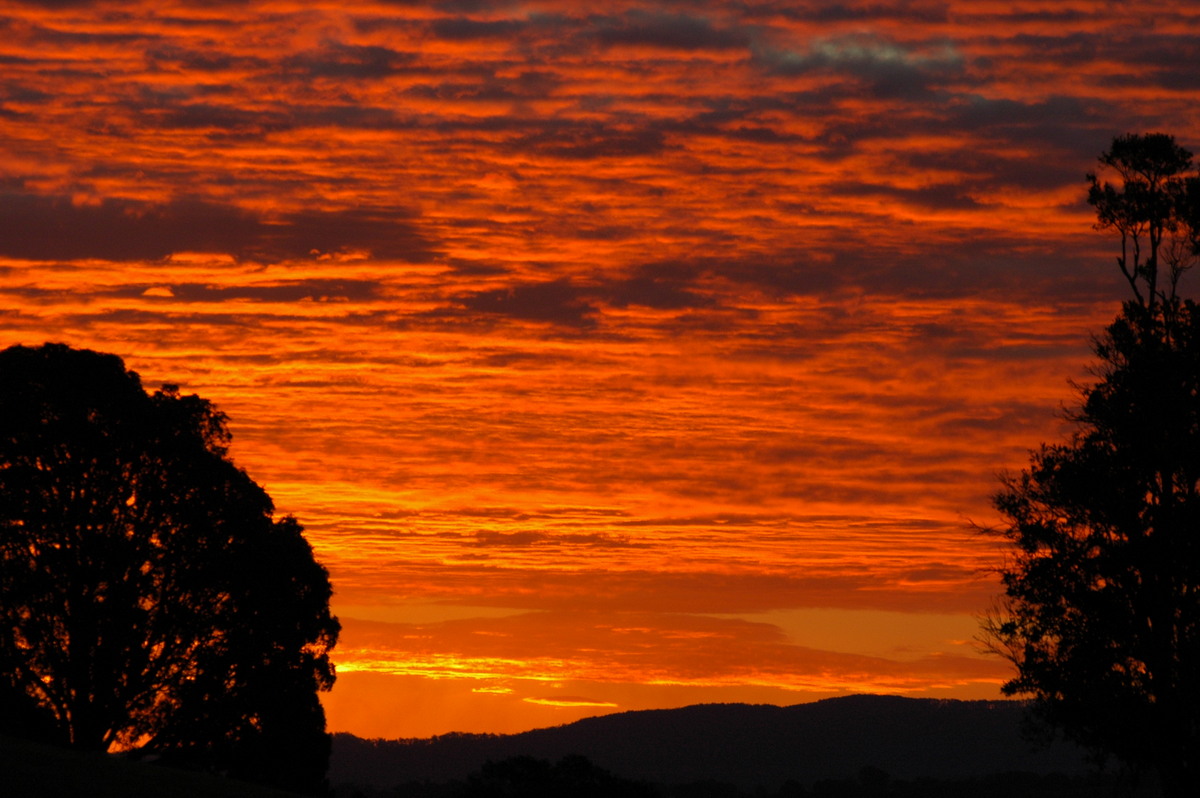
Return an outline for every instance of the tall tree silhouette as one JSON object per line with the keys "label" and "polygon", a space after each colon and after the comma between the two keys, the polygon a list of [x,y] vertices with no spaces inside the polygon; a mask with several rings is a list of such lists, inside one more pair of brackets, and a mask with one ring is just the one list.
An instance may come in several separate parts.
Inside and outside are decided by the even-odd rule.
{"label": "tall tree silhouette", "polygon": [[335,676],[328,656],[340,629],[329,610],[330,583],[293,518],[275,519],[268,494],[228,459],[226,418],[207,401],[167,386],[150,396],[118,357],[49,344],[38,348],[12,347],[0,353],[0,700],[1,728],[87,750],[138,749],[178,762],[303,791],[322,789],[330,744],[317,692],[331,687]]}
{"label": "tall tree silhouette", "polygon": [[1121,136],[1099,160],[1119,178],[1115,186],[1090,175],[1089,201],[1097,208],[1098,227],[1121,235],[1120,267],[1134,293],[1118,317],[1094,343],[1097,382],[1083,387],[1080,406],[1071,416],[1076,430],[1066,443],[1041,446],[1024,472],[1006,478],[994,501],[1008,523],[999,530],[1011,543],[1010,560],[1001,573],[1005,593],[997,613],[985,622],[985,634],[1017,667],[1017,676],[1004,686],[1005,693],[1032,696],[1035,715],[1091,749],[1157,773],[1167,796],[1200,795],[1200,313],[1200,307],[1178,295],[1179,279],[1195,260],[1200,219],[1196,204],[1200,181],[1191,171],[1191,155],[1167,135]]}

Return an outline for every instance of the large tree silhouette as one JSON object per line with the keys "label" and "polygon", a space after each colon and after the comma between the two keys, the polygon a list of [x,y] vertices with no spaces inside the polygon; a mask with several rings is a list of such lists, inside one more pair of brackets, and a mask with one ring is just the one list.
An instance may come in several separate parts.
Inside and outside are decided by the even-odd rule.
{"label": "large tree silhouette", "polygon": [[1009,562],[1001,573],[1005,594],[998,612],[984,624],[991,641],[1017,665],[1017,676],[1004,686],[1005,693],[1031,696],[1035,715],[1080,743],[1138,768],[1156,770],[1167,796],[1200,795],[1200,517],[1200,307],[1178,295],[1180,278],[1195,260],[1200,217],[1195,210],[1200,182],[1191,171],[1191,155],[1167,135],[1120,136],[1100,163],[1117,177],[1116,185],[1091,176],[1090,202],[1097,208],[1099,230],[1115,230],[1121,237],[1120,267],[1134,293],[1118,317],[1094,342],[1097,382],[1083,387],[1080,405],[1072,415],[1076,431],[1066,443],[1041,446],[1024,472],[1006,479],[994,502],[1008,522],[1000,531],[1012,543]]}
{"label": "large tree silhouette", "polygon": [[167,386],[150,396],[118,357],[49,343],[39,348],[13,347],[0,352],[0,713],[0,729],[89,750],[140,749],[165,759],[303,791],[322,788],[330,745],[317,692],[331,687],[335,675],[327,655],[340,630],[329,610],[330,583],[293,518],[274,519],[271,498],[228,458],[226,418],[207,401]]}

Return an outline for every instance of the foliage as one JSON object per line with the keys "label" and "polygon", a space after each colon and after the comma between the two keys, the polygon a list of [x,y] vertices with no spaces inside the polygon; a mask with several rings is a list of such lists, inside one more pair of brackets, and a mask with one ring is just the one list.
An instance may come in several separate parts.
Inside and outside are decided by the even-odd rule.
{"label": "foliage", "polygon": [[[1001,573],[1005,594],[1000,611],[984,625],[991,641],[1017,665],[1017,676],[1004,686],[1005,693],[1032,696],[1036,716],[1085,746],[1136,767],[1156,770],[1167,795],[1196,794],[1200,746],[1200,307],[1176,295],[1179,278],[1196,257],[1197,224],[1191,205],[1197,178],[1184,176],[1192,157],[1168,136],[1121,136],[1101,159],[1124,177],[1124,190],[1092,180],[1091,200],[1097,207],[1101,227],[1115,227],[1122,235],[1121,265],[1135,296],[1094,344],[1097,382],[1082,389],[1082,403],[1072,417],[1076,430],[1067,443],[1041,446],[1024,472],[1006,478],[994,501],[1008,523],[1001,531],[1011,544],[1010,560]],[[1157,278],[1163,265],[1169,267],[1165,285]]]}
{"label": "foliage", "polygon": [[[1170,134],[1119,135],[1099,158],[1100,165],[1119,179],[1118,184],[1102,181],[1095,172],[1087,176],[1089,183],[1088,202],[1097,209],[1097,229],[1116,231],[1121,237],[1121,255],[1117,257],[1118,266],[1129,283],[1137,303],[1151,309],[1161,301],[1171,302],[1176,299],[1179,279],[1194,263],[1200,244],[1200,177],[1191,173],[1193,154],[1178,145]],[[1163,265],[1166,269],[1166,286],[1159,284]]]}
{"label": "foliage", "polygon": [[12,347],[0,353],[0,704],[8,709],[0,723],[9,732],[89,750],[136,749],[171,761],[295,789],[313,790],[321,787],[330,749],[317,692],[331,687],[335,675],[328,656],[340,628],[329,612],[330,584],[293,518],[274,519],[269,496],[229,460],[226,418],[203,398],[182,395],[170,385],[150,396],[118,357],[48,344],[38,348]]}

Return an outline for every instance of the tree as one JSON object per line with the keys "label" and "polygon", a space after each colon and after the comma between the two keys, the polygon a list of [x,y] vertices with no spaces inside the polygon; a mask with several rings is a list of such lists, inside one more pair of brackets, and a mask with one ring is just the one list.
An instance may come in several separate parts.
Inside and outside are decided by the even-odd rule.
{"label": "tree", "polygon": [[1099,160],[1123,179],[1116,187],[1089,175],[1099,228],[1117,230],[1123,242],[1119,265],[1135,296],[1094,344],[1097,382],[1082,388],[1080,407],[1070,416],[1076,430],[1065,444],[1043,445],[1020,475],[1006,477],[994,503],[1007,522],[998,530],[1011,544],[1009,561],[1000,573],[1005,592],[998,611],[984,623],[985,634],[1017,667],[1017,676],[1003,686],[1006,694],[1031,696],[1034,716],[1096,752],[1157,773],[1167,796],[1200,795],[1200,586],[1200,307],[1178,296],[1179,280],[1198,253],[1197,178],[1188,174],[1192,157],[1167,135],[1121,136]]}
{"label": "tree", "polygon": [[[1089,188],[1088,201],[1097,211],[1097,229],[1116,231],[1121,237],[1121,255],[1117,257],[1117,265],[1129,283],[1136,302],[1147,309],[1176,300],[1178,284],[1182,274],[1193,265],[1200,246],[1200,179],[1188,173],[1192,165],[1192,154],[1177,144],[1172,136],[1164,134],[1128,134],[1114,139],[1111,148],[1099,157],[1100,164],[1120,179],[1117,185],[1099,179],[1096,173],[1088,173]],[[1165,287],[1160,285],[1160,268],[1167,266]]]}
{"label": "tree", "polygon": [[167,386],[150,396],[117,356],[51,344],[36,348],[12,347],[0,353],[0,711],[0,728],[86,750],[139,750],[179,763],[308,792],[322,788],[330,744],[317,692],[331,688],[335,676],[328,656],[340,629],[329,610],[330,583],[293,518],[275,519],[268,494],[229,460],[226,418],[207,401]]}

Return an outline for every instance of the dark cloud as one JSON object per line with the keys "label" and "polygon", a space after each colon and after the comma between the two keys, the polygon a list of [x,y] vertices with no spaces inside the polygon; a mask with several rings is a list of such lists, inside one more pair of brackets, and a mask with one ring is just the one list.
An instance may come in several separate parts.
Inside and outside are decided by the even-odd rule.
{"label": "dark cloud", "polygon": [[[83,31],[57,27],[39,26],[34,29],[34,35],[38,41],[56,49],[61,48],[66,49],[76,45],[110,44],[121,45],[130,45],[157,40],[157,36],[136,31],[124,32],[103,31],[99,32]],[[74,3],[75,6],[93,5],[91,3]]]}
{"label": "dark cloud", "polygon": [[248,300],[256,302],[285,303],[304,301],[365,301],[380,297],[382,283],[371,280],[346,280],[312,279],[308,280],[287,281],[266,285],[232,286],[219,286],[195,283],[145,284],[128,286],[121,289],[118,293],[129,296],[149,296],[154,289],[168,289],[171,295],[170,300],[177,302],[218,302],[232,300]]}
{"label": "dark cloud", "polygon": [[200,130],[207,129],[216,129],[228,132],[250,133],[260,135],[289,129],[294,126],[289,114],[280,110],[271,111],[239,108],[227,105],[204,103],[174,104],[164,109],[143,108],[139,116],[153,126],[168,129]]}
{"label": "dark cloud", "polygon": [[[1094,250],[1073,252],[1054,245],[1032,248],[1018,228],[1009,232],[972,229],[940,231],[941,242],[929,241],[918,252],[881,242],[847,228],[839,232],[836,241],[812,248],[780,248],[769,256],[710,256],[681,261],[647,263],[639,268],[634,278],[613,280],[590,290],[586,296],[620,307],[630,303],[665,309],[735,309],[740,296],[760,294],[776,299],[798,296],[842,296],[864,291],[877,296],[948,298],[977,295],[1044,300],[1054,296],[1072,297],[1083,302],[1119,296],[1119,273],[1105,261],[1096,261]],[[873,186],[838,189],[867,199],[884,196],[934,209],[973,209],[978,205],[951,186],[920,190]],[[699,317],[689,320],[704,326],[709,320]],[[787,338],[785,331],[775,330],[780,338]],[[686,324],[690,321],[681,317],[675,323]],[[637,291],[645,292],[638,302]]]}
{"label": "dark cloud", "polygon": [[0,86],[0,102],[13,102],[21,104],[38,104],[47,102],[54,99],[53,95],[32,87],[15,82],[9,81]]}
{"label": "dark cloud", "polygon": [[[109,297],[142,298],[152,302],[187,303],[217,303],[229,301],[247,301],[257,303],[287,304],[298,302],[358,302],[374,300],[382,295],[383,287],[379,281],[360,280],[309,279],[262,284],[225,286],[199,283],[132,283],[113,288],[76,286],[68,290],[43,288],[36,286],[16,286],[0,289],[3,293],[35,303],[59,301],[68,293],[75,301],[91,302]],[[234,318],[227,314],[199,314],[186,312],[172,315],[201,323],[212,323],[212,319],[218,318],[226,325]],[[153,311],[130,310],[134,315],[110,319],[135,323],[154,318]],[[238,323],[253,324],[253,320],[239,316]]]}
{"label": "dark cloud", "polygon": [[263,68],[267,62],[257,59],[239,58],[218,50],[197,50],[169,43],[158,43],[146,50],[145,57],[152,69],[175,69],[192,72],[209,73],[226,71],[235,67],[242,68],[250,67]]}
{"label": "dark cloud", "polygon": [[1137,61],[1146,68],[1138,70],[1129,70],[1123,75],[1115,76],[1115,85],[1146,87],[1159,87],[1174,91],[1194,92],[1200,88],[1200,70],[1195,69],[1200,60],[1200,40],[1195,36],[1171,36],[1143,36],[1136,40]]}
{"label": "dark cloud", "polygon": [[[828,257],[815,257],[808,250],[787,250],[782,248],[768,257],[713,256],[696,258],[687,262],[673,262],[667,266],[676,277],[668,278],[668,283],[680,287],[689,279],[698,283],[703,279],[726,289],[718,294],[723,302],[734,300],[742,292],[735,289],[730,293],[728,289],[729,284],[744,286],[774,297],[826,294],[856,282],[853,274],[831,266]],[[665,264],[653,264],[642,267],[643,274],[657,272]],[[844,241],[839,246],[852,247],[852,242]],[[689,271],[695,276],[689,278],[681,277]]]}
{"label": "dark cloud", "polygon": [[268,249],[278,247],[280,251],[301,253],[315,250],[323,253],[354,249],[368,250],[377,258],[428,261],[435,255],[434,243],[417,229],[415,212],[402,208],[363,208],[340,211],[306,211],[287,214],[280,225],[274,225],[264,236],[264,242]]}
{"label": "dark cloud", "polygon": [[325,127],[334,127],[348,129],[384,130],[405,126],[407,122],[392,109],[355,103],[343,104],[315,104],[294,106],[289,112],[289,120],[296,128]]}
{"label": "dark cloud", "polygon": [[[605,307],[622,308],[633,306],[681,312],[672,322],[680,329],[728,326],[730,319],[703,314],[735,312],[742,297],[764,295],[779,300],[797,296],[835,296],[864,291],[879,296],[946,298],[990,294],[1011,298],[1021,296],[1043,299],[1056,295],[1105,299],[1118,288],[1116,277],[1093,267],[1091,251],[1070,256],[1053,247],[1014,255],[1021,241],[1018,230],[1011,235],[970,230],[947,234],[944,243],[913,252],[883,246],[878,242],[845,231],[836,247],[814,255],[810,250],[780,250],[767,257],[700,257],[687,261],[645,262],[627,276],[595,276],[586,284],[565,280],[530,283],[458,296],[454,301],[472,312],[550,323],[582,330],[596,327]],[[845,193],[869,198],[882,196],[933,209],[977,210],[978,204],[952,186],[910,190],[876,185],[841,188]],[[778,340],[763,344],[775,356],[784,357]],[[772,337],[788,338],[786,331],[772,327]],[[810,333],[797,330],[794,334],[803,337]]]}
{"label": "dark cloud", "polygon": [[1068,136],[1080,126],[1096,121],[1096,115],[1087,101],[1078,97],[1054,96],[1033,102],[1000,98],[987,98],[975,95],[965,95],[947,108],[947,123],[960,130],[996,133],[1001,132],[1024,138],[1037,134],[1044,141],[1059,136]]}
{"label": "dark cloud", "polygon": [[702,270],[685,264],[671,262],[642,265],[631,278],[612,282],[604,287],[602,294],[607,303],[616,307],[640,306],[664,310],[711,307],[718,303],[716,299],[697,290],[703,274]]}
{"label": "dark cloud", "polygon": [[318,253],[363,249],[382,257],[424,261],[432,256],[432,246],[413,225],[411,213],[402,209],[348,210],[324,213],[317,211],[296,212],[271,221],[232,206],[183,197],[163,205],[109,198],[94,204],[75,204],[63,197],[46,197],[10,191],[0,194],[4,214],[0,218],[0,253],[11,257],[41,260],[91,258],[114,260],[156,260],[181,251],[226,253],[242,258],[270,260],[303,257]]}
{"label": "dark cloud", "polygon": [[[910,168],[921,172],[951,174],[958,173],[966,174],[957,185],[961,191],[970,190],[985,199],[1007,186],[1045,190],[1073,186],[1080,187],[1082,200],[1083,174],[1090,166],[1092,157],[1105,143],[1099,139],[1095,148],[1089,148],[1085,143],[1072,148],[1065,157],[1041,160],[1033,163],[1023,155],[966,149],[953,151],[933,150],[905,154],[905,161]],[[1085,130],[1078,135],[1085,140],[1090,137]],[[1031,130],[1028,135],[1038,135],[1041,130]]]}
{"label": "dark cloud", "polygon": [[12,0],[17,5],[19,5],[52,9],[79,7],[85,7],[97,4],[101,0]]}
{"label": "dark cloud", "polygon": [[926,97],[934,84],[961,75],[964,66],[963,59],[948,42],[933,43],[920,48],[896,42],[885,37],[871,34],[850,34],[813,42],[804,50],[780,49],[763,45],[755,49],[754,60],[763,69],[778,75],[798,75],[819,72],[835,73],[856,79],[865,85],[873,95],[882,98],[918,99]]}
{"label": "dark cloud", "polygon": [[700,269],[673,263],[640,266],[631,277],[601,278],[594,283],[583,285],[566,280],[525,284],[458,297],[457,301],[469,310],[580,328],[595,326],[603,306],[622,308],[637,306],[665,310],[703,309],[717,305],[716,300],[699,289]]}
{"label": "dark cloud", "polygon": [[570,122],[570,123],[545,123],[541,131],[516,137],[511,144],[512,148],[569,160],[587,160],[597,158],[655,154],[663,150],[667,143],[663,131],[650,127],[633,127],[627,128],[604,123]]}
{"label": "dark cloud", "polygon": [[943,184],[912,188],[873,183],[847,183],[832,187],[828,190],[831,196],[849,196],[869,198],[887,197],[908,204],[935,210],[971,210],[981,208],[980,203],[967,194],[969,186],[954,184]]}
{"label": "dark cloud", "polygon": [[[1041,59],[1052,60],[1064,68],[1080,66],[1094,62],[1098,54],[1106,47],[1107,37],[1094,33],[1079,31],[1065,32],[1068,28],[1061,35],[1021,33],[1008,37],[989,37],[992,47],[1008,49],[1016,48],[1022,51],[1034,53]],[[991,59],[980,62],[984,65],[993,66]]]}
{"label": "dark cloud", "polygon": [[706,18],[690,14],[632,9],[620,16],[590,17],[587,26],[594,31],[591,35],[604,46],[635,45],[681,50],[720,50],[744,47],[749,43],[749,37],[744,31],[736,29],[718,29]]}
{"label": "dark cloud", "polygon": [[[450,13],[475,13],[487,11],[492,12],[509,8],[519,7],[520,3],[515,0],[441,0],[435,4],[439,10]],[[418,2],[414,3],[409,0],[399,0],[399,4],[423,6],[427,3]],[[388,3],[394,0],[387,0]]]}
{"label": "dark cloud", "polygon": [[439,38],[448,40],[463,41],[498,38],[511,38],[526,29],[526,24],[517,20],[493,20],[481,21],[465,18],[443,18],[431,22],[432,33]]}
{"label": "dark cloud", "polygon": [[508,288],[479,292],[458,297],[458,302],[467,309],[477,312],[503,315],[515,318],[581,328],[595,326],[598,309],[587,297],[588,292],[566,280],[559,280],[550,282],[521,284]]}
{"label": "dark cloud", "polygon": [[561,78],[545,71],[531,70],[512,76],[498,77],[490,73],[482,75],[474,82],[449,80],[438,83],[416,85],[406,90],[405,95],[444,100],[502,101],[545,97],[561,84]]}
{"label": "dark cloud", "polygon": [[797,2],[790,0],[777,0],[767,3],[756,3],[746,8],[746,17],[768,19],[773,17],[829,23],[851,22],[860,23],[899,21],[917,24],[926,23],[943,23],[949,19],[949,4],[935,0],[928,2],[881,3],[873,2],[858,3],[854,2],[829,3],[824,0],[804,0]]}
{"label": "dark cloud", "polygon": [[283,66],[286,71],[299,73],[311,77],[372,79],[384,77],[417,68],[419,58],[415,54],[399,52],[386,47],[377,45],[365,46],[332,43],[321,49],[304,52],[283,60]]}
{"label": "dark cloud", "polygon": [[632,542],[628,537],[597,533],[583,534],[557,534],[529,531],[508,533],[493,531],[481,531],[474,534],[474,545],[482,547],[514,547],[519,548],[535,546],[574,546],[605,549],[648,548],[649,544]]}
{"label": "dark cloud", "polygon": [[[530,591],[530,573],[524,570],[491,568],[482,564],[440,567],[438,588],[445,593],[431,596],[477,606],[540,609],[550,606],[566,611],[583,609],[607,611],[636,610],[652,607],[664,612],[705,613],[759,612],[796,607],[822,607],[855,609],[878,608],[896,611],[976,612],[994,594],[995,584],[983,574],[962,572],[963,579],[939,589],[906,590],[880,573],[738,573],[638,571],[632,570],[593,572],[538,572],[536,591]],[[413,579],[414,573],[397,573],[395,591],[408,590],[411,595],[430,588],[429,583]]]}

